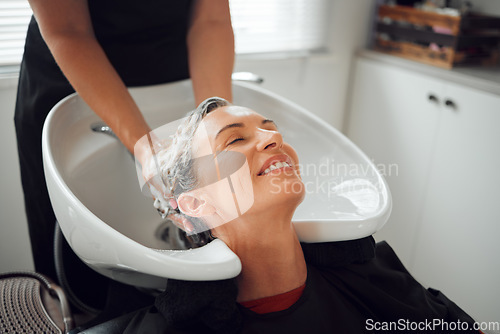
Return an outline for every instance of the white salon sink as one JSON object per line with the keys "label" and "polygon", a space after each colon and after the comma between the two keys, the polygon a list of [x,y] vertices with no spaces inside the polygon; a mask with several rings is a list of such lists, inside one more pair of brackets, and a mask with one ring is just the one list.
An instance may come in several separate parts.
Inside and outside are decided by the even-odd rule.
{"label": "white salon sink", "polygon": [[[142,287],[163,289],[167,278],[194,280],[213,280],[234,277],[241,271],[241,265],[237,257],[220,239],[200,248],[189,250],[171,250],[177,246],[163,240],[157,234],[164,222],[153,207],[152,200],[141,193],[134,162],[124,147],[114,138],[91,131],[91,124],[101,121],[81,99],[74,93],[57,104],[47,117],[43,134],[43,153],[45,173],[52,205],[65,238],[78,256],[93,269],[118,281]],[[371,235],[383,226],[390,214],[391,204],[390,194],[386,184],[371,161],[342,134],[304,109],[253,84],[234,83],[234,102],[253,109],[276,122],[285,139],[297,150],[301,164],[303,180],[306,185],[306,198],[297,210],[293,220],[300,239],[305,242],[322,242],[355,239]],[[153,129],[185,116],[187,112],[195,107],[190,80],[170,84],[131,89],[131,93]]]}

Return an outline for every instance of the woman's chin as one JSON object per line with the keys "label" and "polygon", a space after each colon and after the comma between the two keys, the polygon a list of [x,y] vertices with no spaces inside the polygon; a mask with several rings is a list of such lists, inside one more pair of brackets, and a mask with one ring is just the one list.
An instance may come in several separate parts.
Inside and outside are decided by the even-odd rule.
{"label": "woman's chin", "polygon": [[269,185],[264,185],[263,189],[257,190],[256,194],[259,194],[255,198],[255,203],[259,202],[260,205],[267,206],[280,206],[284,204],[288,204],[291,206],[298,206],[303,201],[305,194],[305,187],[300,178],[290,178],[272,177],[269,181]]}

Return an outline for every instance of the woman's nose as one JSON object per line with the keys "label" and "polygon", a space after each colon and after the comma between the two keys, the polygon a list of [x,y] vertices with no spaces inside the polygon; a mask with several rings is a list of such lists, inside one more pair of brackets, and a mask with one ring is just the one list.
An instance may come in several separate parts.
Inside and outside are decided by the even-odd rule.
{"label": "woman's nose", "polygon": [[257,150],[260,151],[276,148],[281,148],[283,145],[283,141],[282,137],[280,133],[276,131],[264,130],[259,130],[258,133],[258,137]]}

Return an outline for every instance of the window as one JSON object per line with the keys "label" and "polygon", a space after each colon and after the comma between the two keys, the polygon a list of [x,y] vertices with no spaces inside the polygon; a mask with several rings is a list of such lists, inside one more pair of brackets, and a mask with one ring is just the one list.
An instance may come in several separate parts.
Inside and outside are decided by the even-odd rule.
{"label": "window", "polygon": [[[310,51],[325,48],[325,39],[330,0],[230,0],[231,13],[235,36],[236,52],[240,54],[283,53]],[[27,27],[32,13],[27,0],[0,0],[0,65],[15,65],[20,63],[22,56]]]}
{"label": "window", "polygon": [[278,53],[300,52],[323,49],[325,45],[330,0],[230,0],[230,5],[237,54]]}
{"label": "window", "polygon": [[15,65],[20,63],[22,57],[27,28],[31,15],[31,10],[28,1],[24,0],[0,0],[0,65]]}

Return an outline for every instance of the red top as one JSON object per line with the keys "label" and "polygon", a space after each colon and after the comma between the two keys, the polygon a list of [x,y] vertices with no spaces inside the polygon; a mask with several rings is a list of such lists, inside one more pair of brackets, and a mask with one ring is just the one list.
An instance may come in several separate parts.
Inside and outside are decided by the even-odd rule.
{"label": "red top", "polygon": [[280,294],[272,296],[245,302],[239,303],[244,307],[254,312],[259,314],[263,314],[281,311],[286,309],[293,305],[301,296],[303,292],[305,287],[305,282],[303,285],[293,290]]}

